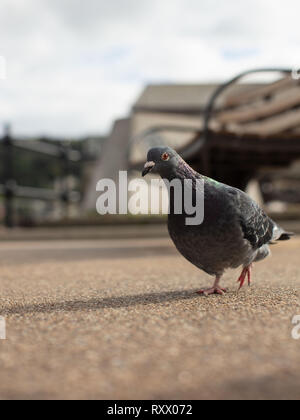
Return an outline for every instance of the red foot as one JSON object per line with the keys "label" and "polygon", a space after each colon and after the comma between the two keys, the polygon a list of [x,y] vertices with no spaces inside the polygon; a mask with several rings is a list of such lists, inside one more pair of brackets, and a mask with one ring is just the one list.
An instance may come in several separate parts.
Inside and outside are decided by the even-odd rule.
{"label": "red foot", "polygon": [[237,282],[240,282],[239,291],[242,288],[246,279],[247,276],[248,280],[248,284],[250,287],[251,283],[251,271],[252,265],[249,266],[244,268]]}
{"label": "red foot", "polygon": [[205,289],[197,291],[196,293],[201,295],[208,296],[213,294],[224,295],[227,291],[227,289],[225,289],[218,287],[213,287],[209,289]]}

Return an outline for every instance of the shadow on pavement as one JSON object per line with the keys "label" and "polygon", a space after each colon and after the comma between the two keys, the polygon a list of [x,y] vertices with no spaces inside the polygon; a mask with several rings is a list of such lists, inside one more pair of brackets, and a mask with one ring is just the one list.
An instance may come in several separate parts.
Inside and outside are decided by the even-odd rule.
{"label": "shadow on pavement", "polygon": [[122,308],[131,307],[139,305],[160,304],[162,303],[196,298],[195,289],[194,290],[162,292],[158,293],[150,293],[139,295],[132,295],[99,299],[82,300],[78,300],[62,302],[42,304],[22,305],[13,306],[9,308],[2,308],[0,311],[0,315],[17,314],[65,312],[72,312],[90,310],[96,310],[110,308]]}
{"label": "shadow on pavement", "polygon": [[157,246],[146,246],[117,247],[112,248],[94,247],[90,247],[74,249],[75,248],[53,249],[40,249],[28,250],[24,249],[10,250],[1,250],[0,260],[0,264],[13,264],[13,265],[39,262],[60,261],[83,261],[93,259],[108,259],[139,258],[157,256],[167,256],[176,255],[176,251],[174,247],[161,245]]}

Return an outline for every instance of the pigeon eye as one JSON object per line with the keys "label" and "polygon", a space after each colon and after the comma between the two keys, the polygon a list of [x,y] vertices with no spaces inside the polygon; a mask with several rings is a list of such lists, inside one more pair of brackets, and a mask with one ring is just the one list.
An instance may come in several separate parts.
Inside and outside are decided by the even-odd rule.
{"label": "pigeon eye", "polygon": [[169,154],[167,153],[163,153],[163,156],[162,154],[161,158],[163,161],[168,161],[170,158]]}

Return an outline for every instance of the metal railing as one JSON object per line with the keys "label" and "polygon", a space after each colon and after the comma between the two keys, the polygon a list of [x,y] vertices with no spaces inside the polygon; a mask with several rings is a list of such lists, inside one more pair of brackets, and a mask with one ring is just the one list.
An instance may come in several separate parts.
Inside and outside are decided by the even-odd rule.
{"label": "metal railing", "polygon": [[[188,145],[186,149],[182,150],[182,156],[186,159],[197,153],[204,155],[204,151],[205,147],[209,146],[210,138],[210,123],[214,113],[215,104],[217,100],[227,89],[247,76],[254,74],[268,73],[290,74],[292,78],[292,68],[259,68],[257,69],[252,69],[241,73],[217,87],[217,88],[213,93],[207,104],[201,117],[204,122],[202,130],[193,127],[162,124],[149,128],[130,139],[127,151],[128,159],[132,148],[135,144],[139,144],[147,141],[147,138],[153,134],[158,135],[163,132],[167,131],[172,132],[191,132],[200,133],[195,141]],[[163,139],[161,135],[161,142],[163,145]],[[207,173],[209,173],[209,168],[207,168]],[[205,167],[208,165],[206,162]],[[204,156],[202,157],[206,160]]]}
{"label": "metal railing", "polygon": [[259,68],[257,69],[253,69],[246,71],[239,74],[228,81],[220,85],[213,94],[210,99],[208,103],[204,112],[204,128],[203,132],[204,142],[207,143],[209,142],[209,125],[214,111],[214,107],[217,100],[229,87],[239,82],[244,78],[252,74],[271,73],[278,73],[284,75],[290,74],[292,78],[292,68]]}
{"label": "metal railing", "polygon": [[[48,201],[61,201],[65,207],[67,216],[69,203],[74,192],[70,190],[68,183],[68,178],[71,173],[70,168],[71,162],[76,163],[81,161],[81,153],[62,144],[58,145],[39,140],[32,141],[28,140],[20,140],[14,139],[11,135],[9,126],[6,126],[2,140],[0,143],[2,150],[2,161],[3,169],[2,176],[3,182],[0,186],[0,194],[4,199],[4,223],[6,227],[11,228],[15,226],[15,199],[24,199]],[[55,191],[55,189],[39,188],[32,186],[22,186],[17,184],[16,177],[15,157],[14,153],[16,149],[47,156],[51,159],[57,159],[60,163],[62,178],[64,180],[60,191]]]}

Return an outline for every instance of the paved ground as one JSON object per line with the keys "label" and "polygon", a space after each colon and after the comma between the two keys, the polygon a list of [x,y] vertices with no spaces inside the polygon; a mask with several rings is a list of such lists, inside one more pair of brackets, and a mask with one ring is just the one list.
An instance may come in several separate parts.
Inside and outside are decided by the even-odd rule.
{"label": "paved ground", "polygon": [[300,312],[299,300],[300,278],[300,238],[273,247],[273,259],[256,265],[254,286],[236,293],[238,272],[227,273],[225,282],[231,290],[226,297],[199,297],[194,291],[209,284],[212,280],[180,257],[167,239],[129,240],[121,239],[105,241],[0,242],[0,311],[7,321],[7,341],[0,341],[0,398],[68,398],[159,398],[163,399],[242,398],[300,398],[300,341],[291,339],[292,317]]}

